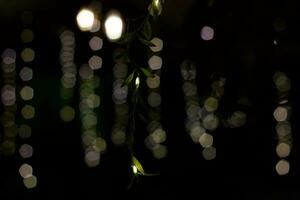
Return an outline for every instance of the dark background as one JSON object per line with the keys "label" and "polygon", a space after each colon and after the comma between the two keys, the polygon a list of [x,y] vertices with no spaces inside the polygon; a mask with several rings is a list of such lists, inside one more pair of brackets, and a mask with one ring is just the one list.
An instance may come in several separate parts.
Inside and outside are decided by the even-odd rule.
{"label": "dark background", "polygon": [[[28,10],[33,11],[34,19],[32,27],[35,34],[35,39],[31,46],[36,50],[36,59],[32,66],[34,70],[34,80],[32,84],[35,90],[36,118],[32,124],[33,136],[29,143],[33,145],[35,151],[33,158],[29,160],[38,179],[38,187],[32,190],[25,189],[17,170],[23,161],[18,154],[9,158],[0,157],[0,199],[67,199],[73,196],[83,195],[85,199],[99,198],[110,199],[114,197],[148,199],[172,199],[211,198],[219,196],[232,199],[300,199],[299,185],[300,161],[298,154],[300,146],[300,141],[297,135],[299,127],[297,123],[299,110],[299,77],[298,68],[300,56],[299,26],[300,22],[300,7],[296,0],[275,1],[247,0],[238,1],[200,0],[166,0],[162,16],[158,18],[159,35],[164,41],[163,59],[164,65],[162,73],[163,123],[168,135],[167,145],[169,150],[168,158],[161,160],[155,160],[143,145],[143,140],[139,141],[137,155],[147,171],[161,174],[155,177],[139,177],[139,182],[134,184],[131,189],[127,190],[131,177],[130,158],[127,148],[116,148],[109,142],[108,152],[101,157],[101,163],[99,167],[91,169],[84,164],[78,120],[68,124],[61,122],[58,115],[61,104],[59,93],[61,70],[58,59],[60,49],[59,32],[62,28],[70,28],[75,32],[77,45],[75,62],[79,66],[87,61],[92,52],[88,50],[89,33],[81,33],[76,26],[75,18],[78,11],[83,5],[88,5],[91,1],[33,0],[0,0],[0,51],[10,46],[19,52],[25,47],[21,41],[19,35],[23,27],[20,18],[23,11]],[[238,129],[219,128],[214,134],[218,157],[213,161],[205,161],[201,154],[202,148],[198,145],[194,144],[184,129],[185,112],[181,85],[180,64],[185,58],[197,62],[199,94],[208,96],[212,74],[226,77],[225,95],[222,99],[219,112],[226,117],[235,110],[242,109],[248,113],[248,121],[245,127]],[[285,71],[292,81],[290,101],[293,108],[292,124],[294,141],[291,155],[288,159],[291,166],[289,175],[281,177],[276,174],[275,167],[278,160],[276,153],[275,121],[272,114],[277,104],[277,93],[272,81],[272,75],[278,70]],[[98,72],[103,89],[102,98],[103,113],[99,113],[103,119],[104,134],[108,140],[112,123],[113,104],[111,100],[112,68],[111,53],[115,46],[105,41],[105,48],[100,52],[104,60],[104,67]],[[125,17],[135,17],[144,12],[149,1],[133,0],[102,0],[104,13],[111,8],[119,9]],[[200,36],[200,30],[205,24],[215,29],[215,38],[211,41],[203,41]],[[286,22],[286,28],[279,32],[274,29],[273,23],[278,16]],[[236,101],[242,97],[248,97],[252,106],[241,106]],[[273,40],[278,40],[278,45],[274,45]],[[72,104],[76,107],[76,99]]]}

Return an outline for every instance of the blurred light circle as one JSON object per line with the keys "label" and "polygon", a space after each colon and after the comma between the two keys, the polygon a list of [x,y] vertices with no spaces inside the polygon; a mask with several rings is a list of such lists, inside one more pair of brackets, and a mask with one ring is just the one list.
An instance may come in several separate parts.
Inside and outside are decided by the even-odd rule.
{"label": "blurred light circle", "polygon": [[28,29],[24,29],[21,33],[21,39],[24,43],[28,43],[32,42],[34,38],[34,34],[32,30]]}
{"label": "blurred light circle", "polygon": [[85,9],[81,9],[76,18],[77,22],[78,25],[80,30],[85,31],[90,31],[93,27],[95,18],[94,14],[91,10]]}
{"label": "blurred light circle", "polygon": [[90,32],[94,33],[99,31],[101,27],[101,24],[100,19],[99,21],[96,17],[94,20],[94,22],[91,29],[90,28]]}
{"label": "blurred light circle", "polygon": [[93,109],[99,107],[100,105],[100,97],[96,94],[91,94],[87,97],[86,102],[89,108]]}
{"label": "blurred light circle", "polygon": [[105,21],[105,30],[106,36],[107,36],[109,40],[117,40],[121,37],[123,30],[123,22],[119,14],[115,12],[111,12],[108,16]]}
{"label": "blurred light circle", "polygon": [[32,62],[34,60],[35,56],[35,51],[33,49],[29,48],[25,48],[21,53],[21,56],[24,62]]}
{"label": "blurred light circle", "polygon": [[160,39],[156,37],[154,38],[150,41],[154,46],[150,46],[150,49],[154,52],[158,52],[162,50],[163,48],[163,41]]}
{"label": "blurred light circle", "polygon": [[19,134],[20,138],[25,139],[32,137],[31,136],[31,127],[25,124],[22,124],[19,128]]}
{"label": "blurred light circle", "polygon": [[75,118],[75,112],[74,108],[73,108],[70,106],[63,106],[61,110],[60,111],[60,117],[63,121],[68,122],[73,121]]}
{"label": "blurred light circle", "polygon": [[100,69],[102,66],[103,61],[101,57],[97,56],[96,57],[95,55],[91,57],[88,62],[91,69],[96,70],[96,69]]}
{"label": "blurred light circle", "polygon": [[157,75],[152,76],[154,77],[147,77],[146,81],[147,85],[150,89],[154,89],[159,87],[160,85],[160,77]]}
{"label": "blurred light circle", "polygon": [[20,70],[19,75],[23,82],[24,81],[30,81],[33,77],[33,70],[28,67],[24,67]]}
{"label": "blurred light circle", "polygon": [[204,26],[201,30],[201,38],[204,40],[209,41],[207,40],[212,40],[214,37],[214,29],[208,26]]}
{"label": "blurred light circle", "polygon": [[155,92],[151,92],[148,97],[148,104],[152,107],[156,107],[160,106],[161,102],[161,95],[159,93]]}
{"label": "blurred light circle", "polygon": [[290,122],[286,121],[282,122],[277,123],[276,127],[276,131],[278,135],[279,140],[280,139],[283,139],[290,135],[291,133],[291,126]]}
{"label": "blurred light circle", "polygon": [[281,158],[288,157],[290,154],[291,148],[289,144],[282,142],[278,144],[276,148],[276,152],[279,157]]}
{"label": "blurred light circle", "polygon": [[23,117],[23,118],[28,120],[34,118],[35,112],[35,108],[33,106],[29,105],[26,105],[22,108],[21,113]]}
{"label": "blurred light circle", "polygon": [[205,128],[212,131],[216,129],[218,127],[219,123],[219,121],[217,117],[213,114],[208,114],[203,120],[203,124],[204,128]]}
{"label": "blurred light circle", "polygon": [[94,74],[92,69],[87,65],[82,65],[79,70],[79,74],[82,80],[83,79],[91,79],[93,77],[93,73]]}
{"label": "blurred light circle", "polygon": [[204,108],[209,112],[213,112],[217,110],[218,106],[218,101],[217,99],[213,97],[210,97],[206,99],[204,103]]}
{"label": "blurred light circle", "polygon": [[31,146],[27,144],[24,144],[20,147],[19,152],[19,153],[23,159],[29,158],[32,157],[33,153],[33,149],[32,146]]}
{"label": "blurred light circle", "polygon": [[165,142],[167,137],[166,133],[163,129],[159,128],[157,129],[151,133],[150,137],[151,137],[154,142],[158,144],[161,143]]}
{"label": "blurred light circle", "polygon": [[1,91],[1,96],[2,102],[5,106],[9,106],[14,105],[16,100],[15,87],[14,87],[10,85],[4,85]]}
{"label": "blurred light circle", "polygon": [[96,151],[101,153],[102,152],[106,151],[107,145],[106,141],[102,138],[101,137],[97,137],[93,142],[93,149]]}
{"label": "blurred light circle", "polygon": [[288,110],[285,108],[280,106],[276,108],[273,114],[274,117],[277,122],[282,122],[287,120],[288,116]]}
{"label": "blurred light circle", "polygon": [[15,50],[11,49],[7,48],[9,49],[5,49],[2,54],[2,57],[3,63],[8,65],[11,64],[15,63],[16,58],[16,54]]}
{"label": "blurred light circle", "polygon": [[32,175],[23,179],[23,182],[26,188],[29,189],[35,188],[37,185],[37,180],[36,176]]}
{"label": "blurred light circle", "polygon": [[88,167],[95,167],[99,165],[100,161],[100,153],[96,151],[90,150],[92,151],[88,151],[85,155],[85,161]]}
{"label": "blurred light circle", "polygon": [[279,161],[276,165],[276,171],[278,174],[279,175],[286,175],[288,174],[290,169],[290,165],[289,162],[283,159]]}
{"label": "blurred light circle", "polygon": [[16,63],[15,62],[11,64],[2,64],[2,69],[4,73],[9,73],[14,72],[16,67]]}
{"label": "blurred light circle", "polygon": [[101,49],[102,49],[103,45],[103,41],[100,37],[96,36],[94,36],[94,38],[93,36],[89,42],[89,44],[90,48],[94,51],[97,51]]}
{"label": "blurred light circle", "polygon": [[32,167],[28,164],[24,164],[19,168],[19,172],[20,174],[23,178],[27,178],[31,176],[32,176],[33,171]]}
{"label": "blurred light circle", "polygon": [[25,86],[21,89],[20,94],[21,98],[25,101],[31,100],[32,99],[34,95],[34,91],[32,87],[26,86]]}
{"label": "blurred light circle", "polygon": [[282,72],[279,71],[275,73],[273,77],[273,80],[279,92],[287,92],[289,91],[291,86],[290,79]]}
{"label": "blurred light circle", "polygon": [[158,56],[154,55],[149,59],[148,63],[149,67],[153,70],[157,70],[161,69],[162,65],[162,58]]}
{"label": "blurred light circle", "polygon": [[152,149],[152,153],[154,157],[154,158],[158,159],[162,159],[166,157],[168,152],[167,147],[163,145],[157,144],[159,145],[157,145]]}
{"label": "blurred light circle", "polygon": [[247,116],[244,112],[240,111],[237,111],[233,113],[229,120],[229,123],[231,127],[242,127],[244,124],[245,126],[245,124],[247,120]]}
{"label": "blurred light circle", "polygon": [[216,148],[212,146],[211,147],[205,148],[203,149],[202,154],[205,160],[212,160],[216,158]]}
{"label": "blurred light circle", "polygon": [[201,135],[199,139],[199,142],[202,147],[205,148],[211,147],[213,144],[213,136],[211,134],[205,133]]}

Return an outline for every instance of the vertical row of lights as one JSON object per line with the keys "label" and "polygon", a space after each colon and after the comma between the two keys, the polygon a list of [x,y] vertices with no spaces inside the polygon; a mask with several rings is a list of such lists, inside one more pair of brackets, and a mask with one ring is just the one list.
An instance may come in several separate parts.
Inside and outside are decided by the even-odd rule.
{"label": "vertical row of lights", "polygon": [[[214,97],[207,98],[202,109],[200,106],[196,82],[196,66],[192,61],[185,60],[181,65],[181,73],[184,80],[183,87],[182,87],[185,99],[187,120],[186,118],[186,129],[194,143],[200,144],[204,149],[202,152],[203,157],[207,160],[211,160],[215,159],[216,155],[216,150],[213,146],[213,136],[206,131],[208,130],[213,131],[218,127],[219,121],[217,117],[213,113],[218,107],[218,102]],[[221,87],[223,85],[218,85]]]}
{"label": "vertical row of lights", "polygon": [[[112,98],[115,105],[115,121],[112,129],[111,138],[113,144],[117,145],[117,146],[125,144],[126,138],[126,131],[128,127],[129,117],[129,107],[127,99],[128,91],[128,87],[127,85],[123,85],[127,76],[128,72],[128,67],[124,62],[123,64],[122,59],[114,59],[115,64],[113,68],[114,83],[113,84],[113,91]],[[114,56],[112,57],[118,57],[114,55],[117,55],[121,53],[126,50],[118,48],[113,52]]]}
{"label": "vertical row of lights", "polygon": [[160,78],[161,70],[163,63],[163,61],[159,54],[163,49],[163,41],[159,38],[155,37],[150,41],[152,44],[150,48],[152,56],[149,58],[148,63],[149,69],[154,76],[147,76],[146,83],[148,88],[149,94],[147,99],[148,103],[151,108],[149,112],[149,123],[147,127],[147,130],[149,134],[145,141],[146,145],[152,152],[153,156],[157,159],[161,159],[167,156],[167,147],[161,143],[166,142],[167,136],[166,132],[163,130],[161,123],[161,105],[160,82]]}
{"label": "vertical row of lights", "polygon": [[[31,128],[29,124],[31,123],[35,116],[35,109],[33,105],[34,89],[30,85],[31,80],[32,82],[33,76],[33,71],[30,65],[31,65],[35,58],[35,51],[29,47],[25,47],[21,53],[22,63],[25,66],[20,70],[19,74],[22,81],[22,86],[20,90],[20,98],[24,101],[23,106],[21,110],[22,119],[21,120],[21,124],[19,130],[19,134],[20,138],[26,141],[30,139],[31,133]],[[24,163],[19,169],[19,173],[23,178],[23,182],[26,188],[30,189],[36,187],[37,183],[37,177],[33,173],[33,169],[31,165]],[[34,32],[29,28],[24,28],[21,33],[21,39],[23,43],[27,46],[31,46],[34,39]],[[21,157],[26,160],[32,157],[33,153],[33,147],[25,142],[25,143],[20,146],[19,151]],[[32,16],[31,13],[26,13],[25,11],[24,15]],[[24,24],[24,26],[29,26],[33,22],[29,23]]]}
{"label": "vertical row of lights", "polygon": [[60,111],[60,115],[61,119],[65,122],[69,122],[75,119],[75,110],[70,104],[73,98],[74,94],[74,87],[76,86],[77,74],[77,68],[75,62],[74,64],[75,49],[76,45],[75,40],[75,36],[73,32],[69,30],[66,30],[60,34],[61,47],[60,56],[60,62],[62,69],[62,74],[60,91],[60,95],[64,102],[64,104]]}
{"label": "vertical row of lights", "polygon": [[79,92],[80,96],[80,101],[79,106],[81,121],[82,141],[85,151],[85,161],[88,167],[94,167],[98,166],[100,162],[101,154],[105,152],[107,147],[106,142],[101,136],[101,132],[99,132],[98,127],[98,116],[96,110],[100,105],[100,95],[95,94],[95,90],[99,88],[100,82],[99,77],[95,75],[93,70],[89,67],[91,66],[85,64],[81,66],[79,70],[80,80]]}
{"label": "vertical row of lights", "polygon": [[15,152],[16,146],[15,139],[16,141],[17,129],[15,118],[17,110],[16,99],[16,70],[15,72],[16,64],[16,54],[15,50],[11,49],[5,49],[2,54],[2,61],[1,65],[2,69],[2,81],[1,81],[3,85],[1,89],[1,99],[3,106],[3,113],[1,117],[1,121],[3,128],[3,135],[0,139],[1,145],[0,149],[2,154],[8,156],[12,156]]}
{"label": "vertical row of lights", "polygon": [[274,110],[273,115],[274,119],[277,121],[276,130],[278,141],[276,148],[276,154],[280,159],[276,165],[276,172],[280,175],[285,175],[289,173],[290,168],[290,164],[286,159],[290,154],[292,146],[292,131],[290,121],[291,112],[291,108],[289,105],[289,100],[288,98],[291,85],[290,80],[287,75],[281,72],[276,72],[273,77],[273,80],[276,86],[279,96],[279,103],[278,107]]}

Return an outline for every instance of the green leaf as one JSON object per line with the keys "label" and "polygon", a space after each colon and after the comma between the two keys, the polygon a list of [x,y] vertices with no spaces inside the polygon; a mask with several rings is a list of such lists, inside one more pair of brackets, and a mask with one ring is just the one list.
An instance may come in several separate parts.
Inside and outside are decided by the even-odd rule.
{"label": "green leaf", "polygon": [[141,175],[145,175],[146,174],[141,164],[135,156],[132,156],[132,161],[133,163],[141,174]]}
{"label": "green leaf", "polygon": [[145,23],[144,24],[142,32],[143,37],[147,40],[150,40],[152,36],[152,28],[150,23],[148,19],[147,19]]}
{"label": "green leaf", "polygon": [[134,77],[135,73],[133,71],[127,78],[124,83],[123,85],[129,85],[132,81]]}
{"label": "green leaf", "polygon": [[139,68],[143,73],[145,76],[150,77],[154,77],[154,76],[151,71],[144,68]]}
{"label": "green leaf", "polygon": [[151,46],[155,46],[152,42],[144,39],[140,37],[139,38],[140,42],[145,45],[151,47]]}

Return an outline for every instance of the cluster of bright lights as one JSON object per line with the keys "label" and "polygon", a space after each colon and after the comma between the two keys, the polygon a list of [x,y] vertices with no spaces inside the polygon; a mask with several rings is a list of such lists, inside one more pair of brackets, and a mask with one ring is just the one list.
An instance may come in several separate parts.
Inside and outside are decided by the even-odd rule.
{"label": "cluster of bright lights", "polygon": [[149,118],[149,123],[147,129],[149,136],[145,139],[145,143],[147,148],[152,151],[154,158],[159,159],[165,158],[167,155],[167,147],[163,143],[167,140],[167,135],[162,126],[160,122],[161,114],[160,112],[161,108],[160,82],[160,77],[162,65],[162,59],[159,55],[163,48],[163,40],[159,38],[155,37],[150,41],[153,44],[149,47],[152,53],[151,57],[149,59],[148,63],[149,67],[148,70],[151,71],[152,76],[148,76],[146,80],[146,85],[147,83],[149,93],[147,99],[148,103],[151,108],[148,114]]}
{"label": "cluster of bright lights", "polygon": [[280,175],[285,175],[289,173],[290,167],[289,162],[285,158],[289,156],[291,151],[292,145],[292,134],[291,125],[289,121],[290,116],[291,112],[291,107],[287,105],[289,102],[288,98],[290,89],[290,80],[287,75],[281,72],[276,72],[273,77],[273,80],[276,86],[279,96],[279,103],[278,107],[274,110],[273,115],[274,119],[277,121],[276,130],[278,142],[276,149],[276,154],[280,159],[276,165],[276,172]]}
{"label": "cluster of bright lights", "polygon": [[106,141],[101,137],[101,133],[99,132],[98,121],[97,109],[100,107],[101,99],[99,95],[95,93],[96,89],[100,87],[100,80],[98,76],[94,75],[94,71],[87,65],[82,65],[79,70],[80,80],[80,101],[79,106],[81,122],[82,128],[81,127],[82,133],[82,141],[85,151],[85,162],[87,166],[92,167],[97,167],[100,163],[101,154],[105,152],[107,147]]}
{"label": "cluster of bright lights", "polygon": [[[111,135],[111,139],[113,143],[114,144],[118,146],[120,145],[124,145],[126,140],[126,131],[128,127],[129,115],[129,107],[127,99],[128,91],[128,87],[126,86],[122,86],[127,76],[128,72],[128,66],[120,60],[114,60],[115,64],[113,68],[114,83],[113,92],[112,98],[115,104],[115,119]],[[123,52],[125,50],[121,49],[116,49],[114,53],[115,54],[119,52]]]}
{"label": "cluster of bright lights", "polygon": [[73,32],[69,30],[66,30],[60,34],[61,47],[60,56],[60,63],[62,67],[61,87],[60,88],[61,94],[61,98],[65,100],[66,104],[67,105],[63,105],[60,111],[60,117],[63,121],[68,122],[73,121],[75,117],[75,110],[72,106],[68,105],[68,101],[70,101],[73,97],[74,92],[74,88],[76,84],[77,78],[77,68],[74,62],[75,48],[76,44],[75,43],[75,36]]}
{"label": "cluster of bright lights", "polygon": [[3,129],[3,135],[1,135],[1,145],[0,147],[1,153],[7,156],[10,156],[14,154],[16,149],[15,142],[16,137],[17,133],[17,126],[15,120],[15,116],[17,111],[16,98],[16,78],[15,74],[16,64],[16,58],[17,56],[15,50],[11,49],[5,49],[2,53],[2,66],[1,64],[2,72],[2,77],[1,77],[3,85],[1,89],[1,101],[3,105],[3,113],[1,117],[1,121]]}
{"label": "cluster of bright lights", "polygon": [[[19,75],[21,80],[23,81],[24,85],[20,90],[19,94],[25,105],[21,109],[21,114],[23,118],[23,124],[19,128],[19,137],[24,140],[25,140],[23,144],[19,147],[19,153],[22,158],[26,160],[32,158],[34,150],[31,145],[27,144],[27,140],[31,137],[31,127],[28,125],[33,118],[34,120],[35,114],[35,109],[31,102],[34,97],[34,89],[29,85],[33,77],[33,71],[29,65],[33,62],[35,57],[35,53],[33,49],[29,48],[25,48],[21,53],[22,61],[27,65],[20,70]],[[33,170],[31,166],[27,164],[23,164],[19,170],[21,176],[22,176],[25,187],[29,189],[36,187],[37,183],[37,177],[33,175]],[[30,29],[24,29],[21,33],[21,37],[22,41],[26,44],[30,44],[34,39],[34,32]]]}

